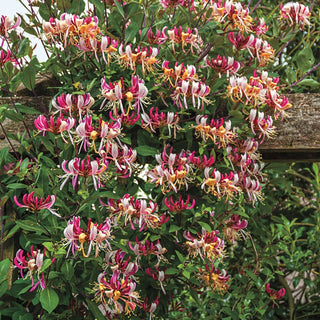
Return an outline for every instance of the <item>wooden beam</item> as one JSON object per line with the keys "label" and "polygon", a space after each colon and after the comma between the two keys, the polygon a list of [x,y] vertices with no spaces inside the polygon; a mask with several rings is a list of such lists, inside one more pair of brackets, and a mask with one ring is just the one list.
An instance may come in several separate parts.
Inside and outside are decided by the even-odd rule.
{"label": "wooden beam", "polygon": [[320,94],[310,94],[301,93],[288,95],[289,100],[293,107],[287,111],[288,115],[282,122],[278,122],[276,123],[278,134],[275,138],[264,142],[259,149],[263,156],[263,160],[282,161],[303,161],[307,162],[318,161],[320,160]]}
{"label": "wooden beam", "polygon": [[[276,123],[278,134],[275,139],[265,141],[259,149],[263,156],[263,161],[306,161],[304,162],[320,161],[320,94],[310,94],[300,93],[288,95],[290,101],[293,107],[287,111],[288,115],[282,122],[278,121]],[[25,130],[24,124],[15,122],[7,118],[2,124],[7,132],[13,134],[17,133],[22,134]],[[33,97],[28,97],[14,97],[15,103],[20,103],[24,105],[37,108],[39,111],[39,102]],[[26,124],[31,131],[35,128],[33,123],[35,116],[29,115],[25,115],[24,119]],[[9,145],[0,127],[0,149]],[[47,108],[53,98],[48,96],[41,96],[40,99]],[[0,106],[11,104],[10,98],[6,98],[0,97]],[[18,147],[19,143],[13,141],[14,147]]]}

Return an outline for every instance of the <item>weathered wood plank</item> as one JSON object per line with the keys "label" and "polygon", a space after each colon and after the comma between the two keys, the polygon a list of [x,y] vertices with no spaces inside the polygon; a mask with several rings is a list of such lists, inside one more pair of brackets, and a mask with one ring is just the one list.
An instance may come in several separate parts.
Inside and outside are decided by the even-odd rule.
{"label": "weathered wood plank", "polygon": [[278,134],[275,139],[266,141],[260,148],[261,151],[265,160],[283,160],[306,161],[320,161],[320,94],[310,94],[300,93],[288,95],[289,99],[292,104],[292,108],[287,111],[289,117],[286,118],[281,122],[276,123]]}
{"label": "weathered wood plank", "polygon": [[[320,161],[320,94],[301,94],[288,95],[293,107],[286,112],[290,115],[281,122],[277,122],[278,134],[275,139],[265,141],[260,147],[264,161],[272,160],[285,161],[289,160],[298,161]],[[18,133],[22,134],[25,130],[24,124],[15,122],[7,118],[2,124],[7,132],[14,134]],[[33,97],[15,97],[14,101],[21,104],[35,107],[39,109],[39,102]],[[35,116],[26,115],[24,118],[26,124],[31,131],[35,128],[33,123]],[[9,145],[0,127],[0,149]],[[42,96],[40,98],[46,108],[49,106],[52,97]],[[5,104],[10,105],[10,98],[0,98],[0,106]],[[18,147],[18,142],[13,142],[14,147]]]}

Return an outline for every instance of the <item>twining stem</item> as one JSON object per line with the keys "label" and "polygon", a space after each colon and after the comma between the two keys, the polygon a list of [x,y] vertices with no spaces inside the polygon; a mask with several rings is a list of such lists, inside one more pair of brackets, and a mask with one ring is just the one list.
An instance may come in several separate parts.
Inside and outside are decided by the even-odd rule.
{"label": "twining stem", "polygon": [[294,299],[290,288],[287,282],[282,275],[278,275],[278,277],[281,283],[285,288],[286,292],[288,295],[289,310],[290,318],[288,319],[292,320],[296,320],[294,309],[295,309],[294,303]]}
{"label": "twining stem", "polygon": [[17,160],[19,160],[19,156],[11,142],[6,132],[4,127],[3,126],[1,122],[0,121],[0,126],[2,130],[4,135],[10,146],[10,147],[14,153]]}
{"label": "twining stem", "polygon": [[0,216],[1,232],[1,244],[0,261],[4,260],[3,259],[4,245],[3,238],[4,233],[3,226],[4,228],[3,219],[3,208],[0,204]]}

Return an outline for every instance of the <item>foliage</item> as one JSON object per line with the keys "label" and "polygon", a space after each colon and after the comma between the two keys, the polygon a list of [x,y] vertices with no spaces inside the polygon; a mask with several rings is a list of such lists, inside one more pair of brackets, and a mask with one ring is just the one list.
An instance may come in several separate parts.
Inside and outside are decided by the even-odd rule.
{"label": "foliage", "polygon": [[[11,266],[6,258],[1,263],[0,295],[5,298],[0,305],[0,313],[2,318],[45,319],[122,319],[129,318],[188,319],[197,317],[208,319],[295,319],[316,315],[319,302],[316,290],[319,270],[319,166],[315,163],[312,168],[268,166],[265,171],[257,147],[275,134],[274,118],[281,120],[292,105],[279,89],[313,91],[318,80],[316,59],[319,21],[303,4],[259,6],[260,1],[250,3],[250,8],[232,1],[99,1],[45,0],[24,3],[30,14],[12,21],[7,17],[1,17],[0,33],[2,44],[0,68],[3,80],[0,84],[2,95],[11,99],[21,83],[39,100],[39,110],[13,102],[1,108],[1,121],[22,122],[26,114],[35,114],[35,130],[27,130],[23,136],[4,133],[14,152],[5,148],[0,151],[1,179],[1,218],[5,223],[1,235],[2,242],[14,236],[20,246],[13,261],[15,281],[11,284],[5,275]],[[36,79],[40,73],[50,73],[58,83],[55,96],[49,106],[43,104],[36,91]],[[38,62],[27,34],[40,36],[48,57],[45,62]],[[2,211],[12,203],[16,208],[16,218],[13,222]],[[301,279],[301,294],[297,297],[293,292]],[[14,139],[20,143],[18,148],[11,144]]]}

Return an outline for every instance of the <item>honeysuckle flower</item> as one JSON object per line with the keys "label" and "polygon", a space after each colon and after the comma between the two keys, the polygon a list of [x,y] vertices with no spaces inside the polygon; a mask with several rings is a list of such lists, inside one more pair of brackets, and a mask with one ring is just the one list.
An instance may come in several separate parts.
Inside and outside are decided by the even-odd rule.
{"label": "honeysuckle flower", "polygon": [[89,95],[91,94],[87,93],[83,95],[79,95],[65,94],[65,93],[60,96],[52,100],[52,105],[56,110],[57,108],[57,112],[60,112],[65,115],[74,118],[78,116],[79,116],[81,122],[81,120],[83,115],[89,114],[88,113],[91,107],[94,103],[94,99]]}
{"label": "honeysuckle flower", "polygon": [[136,199],[128,194],[127,194],[117,201],[109,198],[108,205],[110,212],[111,210],[112,215],[116,217],[118,221],[123,217],[125,226],[126,226],[128,222],[130,223],[132,230],[135,230],[135,225],[138,225],[140,232],[144,229],[152,228],[153,229],[158,227],[162,224],[167,222],[169,218],[163,215],[160,217],[156,212],[157,204],[150,200],[148,204],[145,199]]}
{"label": "honeysuckle flower", "polygon": [[[250,29],[252,33],[253,33],[258,36],[262,34],[264,34],[268,31],[268,27],[265,23],[265,22],[264,18],[260,18],[258,22],[255,25],[251,25]],[[255,20],[257,19],[256,17]]]}
{"label": "honeysuckle flower", "polygon": [[151,303],[149,303],[149,298],[147,297],[141,302],[139,306],[146,312],[150,313],[150,315],[149,320],[153,319],[152,318],[152,316],[156,309],[159,303],[159,297],[157,296],[155,300]]}
{"label": "honeysuckle flower", "polygon": [[138,266],[135,262],[131,262],[130,259],[130,255],[125,261],[124,258],[126,254],[126,253],[120,249],[116,250],[118,251],[111,251],[107,252],[104,259],[107,264],[107,268],[109,268],[109,266],[112,271],[117,270],[119,270],[125,277],[134,275],[138,270]]}
{"label": "honeysuckle flower", "polygon": [[18,201],[16,196],[14,196],[14,200],[15,204],[19,207],[26,208],[34,213],[38,213],[41,210],[47,209],[53,214],[59,217],[62,217],[50,208],[55,204],[56,196],[54,195],[48,195],[46,199],[40,198],[34,196],[34,191],[29,194],[24,194],[22,199],[23,203],[22,205],[19,201]]}
{"label": "honeysuckle flower", "polygon": [[270,297],[272,302],[273,302],[272,308],[274,308],[275,302],[275,300],[278,300],[284,297],[286,290],[285,292],[285,288],[281,288],[281,289],[277,291],[273,289],[270,289],[270,283],[268,283],[265,285],[265,289],[267,293],[268,293]]}
{"label": "honeysuckle flower", "polygon": [[76,139],[76,143],[80,143],[79,150],[80,152],[82,148],[82,146],[86,152],[88,150],[87,149],[91,144],[90,138],[91,139],[96,137],[96,131],[92,124],[92,116],[88,116],[86,115],[83,120],[79,123],[75,130],[76,132],[77,137]]}
{"label": "honeysuckle flower", "polygon": [[189,27],[184,32],[181,26],[177,27],[174,27],[174,28],[167,31],[168,35],[168,39],[172,42],[172,49],[174,53],[175,51],[175,44],[181,44],[183,52],[187,52],[185,51],[185,47],[188,43],[190,45],[190,49],[192,54],[194,54],[193,48],[194,48],[199,51],[201,46],[203,45],[203,42],[201,38],[198,34],[198,30],[196,28],[192,29]]}
{"label": "honeysuckle flower", "polygon": [[235,73],[239,70],[241,66],[239,62],[235,61],[233,57],[228,57],[228,60],[223,56],[218,55],[217,58],[209,60],[209,58],[207,58],[206,63],[206,65],[214,69],[219,75],[220,78],[222,73],[223,74],[227,74],[227,78],[229,75],[233,75]]}
{"label": "honeysuckle flower", "polygon": [[219,232],[218,230],[214,231],[208,232],[204,229],[202,229],[202,234],[197,233],[197,237],[193,237],[189,231],[185,231],[184,236],[188,241],[186,243],[189,253],[192,257],[196,257],[199,255],[202,259],[207,258],[211,261],[214,261],[219,258],[223,258],[224,250],[224,241],[218,237]]}
{"label": "honeysuckle flower", "polygon": [[151,181],[157,185],[161,185],[163,194],[164,194],[172,190],[177,193],[183,185],[188,190],[188,184],[192,179],[191,172],[192,174],[192,169],[190,166],[187,154],[183,149],[180,154],[171,153],[168,155],[166,151],[167,146],[161,154],[156,155],[156,159],[159,164],[153,169],[148,172],[148,176],[151,180]]}
{"label": "honeysuckle flower", "polygon": [[190,202],[190,196],[188,195],[186,200],[182,200],[182,196],[180,195],[178,200],[176,201],[173,200],[172,196],[170,196],[170,202],[166,197],[164,200],[165,205],[167,206],[170,212],[175,213],[179,213],[185,210],[188,210],[193,209],[196,203],[195,199],[192,200],[192,203],[188,203]]}
{"label": "honeysuckle flower", "polygon": [[136,305],[139,301],[139,295],[135,290],[136,286],[135,282],[127,276],[127,277],[121,279],[119,278],[120,274],[120,270],[115,270],[112,276],[108,282],[107,278],[105,273],[99,275],[98,280],[93,290],[95,293],[95,302],[101,302],[106,311],[113,313],[118,314],[124,313],[129,314],[135,310]]}
{"label": "honeysuckle flower", "polygon": [[80,234],[84,233],[84,230],[80,228],[80,217],[73,217],[72,219],[68,221],[67,226],[64,230],[64,235],[65,239],[64,240],[65,244],[64,245],[69,247],[66,255],[66,259],[68,257],[70,250],[74,256],[77,250],[78,251],[80,248],[78,244]]}
{"label": "honeysuckle flower", "polygon": [[[111,220],[107,217],[104,224],[100,224],[94,223],[89,219],[86,231],[82,232],[79,236],[80,248],[82,251],[84,257],[89,257],[93,246],[97,247],[95,248],[95,257],[99,256],[99,251],[107,249],[112,250],[110,245],[109,240],[111,236]],[[85,255],[84,248],[84,243],[88,242],[88,249]]]}
{"label": "honeysuckle flower", "polygon": [[212,119],[208,125],[206,120],[208,120],[207,116],[198,115],[196,118],[197,126],[195,127],[196,133],[199,136],[205,141],[209,139],[214,143],[218,145],[218,148],[224,148],[230,143],[234,141],[237,135],[234,130],[231,130],[231,120],[225,121],[223,119],[217,120]]}
{"label": "honeysuckle flower", "polygon": [[201,170],[203,170],[207,167],[211,167],[214,163],[215,162],[215,158],[212,156],[208,157],[205,155],[201,157],[195,157],[195,152],[192,152],[190,156],[188,158],[192,164],[196,167]]}
{"label": "honeysuckle flower", "polygon": [[158,281],[159,281],[162,292],[166,295],[166,292],[164,288],[163,283],[168,277],[169,279],[169,275],[165,275],[165,270],[160,270],[159,266],[158,268],[157,266],[155,271],[151,268],[146,268],[145,271],[148,275],[152,276],[153,280]]}
{"label": "honeysuckle flower", "polygon": [[259,66],[262,67],[266,65],[274,56],[274,50],[268,42],[259,38],[255,38],[252,34],[246,37],[240,33],[235,37],[234,32],[230,32],[228,36],[229,41],[233,44],[236,50],[247,50],[252,58],[257,58],[259,62]]}
{"label": "honeysuckle flower", "polygon": [[136,160],[137,152],[131,148],[126,145],[119,146],[113,142],[107,142],[104,147],[100,148],[99,153],[103,161],[107,166],[110,160],[116,165],[116,172],[123,178],[131,176],[132,172],[132,163]]}
{"label": "honeysuckle flower", "polygon": [[[70,177],[72,177],[72,185],[74,190],[78,182],[79,177],[83,178],[86,184],[88,177],[92,177],[93,183],[96,191],[101,185],[100,180],[100,175],[107,169],[107,165],[104,163],[100,163],[99,159],[90,161],[90,156],[87,154],[87,158],[82,160],[77,157],[69,161],[65,160],[62,163],[62,168],[65,174],[59,178],[64,179],[60,187],[60,191],[62,189]],[[100,169],[99,167],[100,164]]]}
{"label": "honeysuckle flower", "polygon": [[286,20],[289,20],[291,26],[295,26],[297,25],[301,30],[305,30],[304,29],[305,24],[310,25],[309,18],[311,15],[310,11],[308,7],[298,2],[289,2],[284,5],[281,3],[280,5],[280,9],[281,17]]}
{"label": "honeysuckle flower", "polygon": [[136,70],[136,65],[141,65],[143,74],[147,71],[152,73],[154,70],[154,66],[159,62],[156,58],[159,52],[158,48],[146,47],[142,47],[138,46],[136,49],[132,50],[132,46],[128,44],[125,48],[122,43],[119,47],[119,55],[120,53],[119,61],[132,70]]}
{"label": "honeysuckle flower", "polygon": [[262,201],[263,199],[263,197],[261,191],[262,187],[258,179],[248,176],[245,175],[241,181],[242,181],[242,189],[246,192],[248,196],[250,201],[254,204],[255,202],[259,200]]}
{"label": "honeysuckle flower", "polygon": [[211,168],[208,167],[204,169],[204,174],[205,178],[201,186],[202,189],[207,193],[211,193],[219,198],[226,196],[226,201],[231,198],[231,199],[242,190],[238,186],[239,179],[238,174],[231,171],[229,174],[225,173],[226,174],[221,174],[219,170],[214,169],[210,175]]}
{"label": "honeysuckle flower", "polygon": [[[34,291],[40,284],[41,289],[45,289],[44,273],[40,271],[43,264],[43,260],[45,252],[41,253],[39,249],[34,250],[32,245],[29,254],[27,251],[26,256],[22,249],[18,250],[14,259],[14,266],[20,270],[21,277],[24,279],[30,277],[32,284],[30,291]],[[38,280],[35,284],[34,273],[36,273],[37,279]],[[26,275],[24,275],[24,271],[28,271]],[[51,263],[55,262],[53,259]]]}
{"label": "honeysuckle flower", "polygon": [[11,56],[11,51],[9,49],[5,52],[4,50],[0,50],[0,66],[1,68],[5,66],[3,65],[8,62],[11,62],[15,68],[16,65],[17,67],[18,62],[16,58],[12,57]]}
{"label": "honeysuckle flower", "polygon": [[220,270],[214,267],[212,263],[208,264],[208,262],[205,266],[205,269],[199,268],[199,271],[197,277],[203,282],[206,287],[210,288],[213,292],[217,292],[221,294],[225,292],[229,289],[228,281],[230,280],[230,276],[227,276],[225,270],[220,271]]}
{"label": "honeysuckle flower", "polygon": [[176,132],[176,126],[179,121],[179,118],[177,113],[171,112],[163,112],[159,113],[158,108],[157,106],[154,111],[154,108],[152,107],[149,112],[149,115],[145,113],[141,115],[142,121],[142,128],[146,129],[150,129],[152,132],[156,132],[155,130],[166,126],[168,127],[169,135],[170,137],[171,135],[171,127],[175,128],[174,129],[174,132]]}
{"label": "honeysuckle flower", "polygon": [[19,26],[21,22],[21,18],[18,16],[15,23],[13,24],[12,20],[7,16],[1,15],[0,22],[0,37],[4,37],[4,38],[8,37],[8,32],[11,30],[15,29]]}
{"label": "honeysuckle flower", "polygon": [[88,17],[81,19],[76,15],[65,13],[61,15],[60,19],[54,18],[50,18],[48,22],[44,21],[42,25],[43,29],[48,40],[51,40],[61,42],[64,47],[70,44],[73,45],[78,45],[80,38],[85,39],[86,44],[82,43],[82,47],[90,47],[90,41],[96,39],[96,36],[101,34],[100,30],[98,26],[98,18],[94,16],[95,17]]}
{"label": "honeysuckle flower", "polygon": [[75,119],[70,117],[66,118],[62,115],[55,119],[51,115],[49,121],[47,119],[44,115],[40,115],[34,120],[34,124],[37,129],[41,132],[42,130],[44,136],[46,132],[51,132],[56,135],[60,134],[62,138],[65,143],[68,143],[63,134],[67,132],[69,139],[73,145],[73,141],[70,130],[75,126],[76,121]]}
{"label": "honeysuckle flower", "polygon": [[158,267],[161,261],[161,260],[165,260],[164,256],[163,256],[167,251],[167,249],[163,247],[162,246],[159,240],[155,243],[153,243],[147,239],[148,240],[145,240],[144,244],[141,242],[136,238],[136,242],[134,246],[133,246],[129,240],[128,244],[129,248],[136,254],[138,261],[139,261],[140,256],[145,256],[152,255],[156,256],[158,261],[157,262],[155,266]]}
{"label": "honeysuckle flower", "polygon": [[[188,109],[187,97],[192,99],[193,107],[202,110],[205,104],[209,104],[211,102],[206,98],[210,92],[210,88],[205,83],[196,81],[182,80],[184,81],[179,82],[175,89],[174,93],[172,95],[174,102],[182,109]],[[182,97],[182,102],[181,100]]]}
{"label": "honeysuckle flower", "polygon": [[273,122],[272,117],[268,115],[265,119],[263,112],[258,112],[257,109],[252,109],[249,116],[249,120],[251,124],[251,129],[254,135],[256,132],[260,131],[258,138],[260,139],[262,136],[261,144],[264,140],[265,136],[270,137],[274,136],[276,133],[275,129],[277,129],[273,126]]}
{"label": "honeysuckle flower", "polygon": [[[168,37],[165,32],[167,28],[168,27],[164,27],[160,32],[160,30],[156,30],[156,34],[155,35],[152,31],[152,28],[149,28],[148,33],[148,43],[152,45],[155,44],[161,45],[165,43],[168,38]],[[141,31],[140,32],[141,34]]]}
{"label": "honeysuckle flower", "polygon": [[247,227],[248,223],[246,219],[241,220],[240,221],[241,217],[240,215],[232,214],[232,216],[228,219],[224,221],[225,226],[223,229],[224,232],[227,238],[233,243],[234,243],[237,238],[240,231]]}
{"label": "honeysuckle flower", "polygon": [[[195,66],[191,65],[187,65],[187,68],[183,63],[179,64],[176,61],[174,68],[170,68],[169,66],[170,62],[166,60],[162,64],[163,75],[162,77],[166,82],[167,80],[170,82],[171,86],[176,87],[179,81],[180,84],[182,80],[183,81],[197,81],[199,80],[197,75]],[[174,80],[174,82],[171,81]]]}
{"label": "honeysuckle flower", "polygon": [[237,29],[243,32],[249,32],[252,23],[252,19],[249,13],[249,9],[244,9],[240,2],[233,2],[233,0],[228,0],[223,3],[220,1],[216,2],[215,1],[211,7],[214,20],[215,20],[221,23],[227,23],[227,26],[233,29]]}

